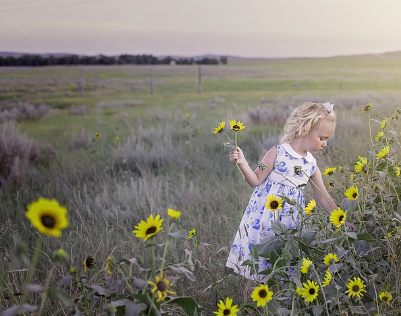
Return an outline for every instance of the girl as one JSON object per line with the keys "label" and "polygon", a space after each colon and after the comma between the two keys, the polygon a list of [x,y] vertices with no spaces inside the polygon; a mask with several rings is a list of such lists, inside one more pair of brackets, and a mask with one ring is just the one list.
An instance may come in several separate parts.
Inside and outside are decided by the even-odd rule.
{"label": "girl", "polygon": [[[271,222],[276,219],[290,228],[296,228],[299,218],[297,205],[291,205],[282,201],[280,195],[296,201],[303,209],[305,204],[303,188],[310,178],[316,202],[320,204],[327,213],[331,213],[333,209],[337,209],[336,204],[325,188],[320,171],[312,154],[317,152],[326,147],[328,141],[333,135],[335,131],[336,115],[333,109],[333,105],[327,102],[323,104],[319,103],[306,102],[301,104],[292,112],[285,125],[280,139],[281,145],[274,146],[266,154],[261,161],[268,167],[252,170],[249,166],[241,149],[237,147],[230,154],[230,160],[238,165],[249,185],[256,187],[247,206],[229,254],[226,266],[234,269],[236,273],[240,274],[251,280],[258,280],[258,274],[250,275],[250,268],[240,265],[246,260],[252,259],[251,252],[252,245],[259,243],[264,239],[275,235],[271,228]],[[259,257],[259,272],[271,267],[264,258]]]}

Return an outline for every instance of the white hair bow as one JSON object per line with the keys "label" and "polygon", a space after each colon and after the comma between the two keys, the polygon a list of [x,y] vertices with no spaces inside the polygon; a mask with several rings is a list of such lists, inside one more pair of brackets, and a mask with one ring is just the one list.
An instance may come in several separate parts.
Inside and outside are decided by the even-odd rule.
{"label": "white hair bow", "polygon": [[331,113],[333,110],[334,104],[330,104],[329,102],[326,102],[322,104],[324,106],[328,113]]}

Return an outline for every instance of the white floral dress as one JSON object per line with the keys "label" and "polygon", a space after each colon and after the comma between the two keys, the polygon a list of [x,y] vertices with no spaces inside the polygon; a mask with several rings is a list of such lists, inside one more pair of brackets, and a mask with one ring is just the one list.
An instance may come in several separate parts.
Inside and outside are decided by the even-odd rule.
{"label": "white floral dress", "polygon": [[[252,259],[250,252],[252,245],[259,243],[264,239],[275,235],[271,228],[271,222],[276,219],[290,228],[296,228],[299,221],[297,205],[291,205],[283,201],[283,205],[282,209],[276,210],[275,214],[264,206],[267,202],[266,198],[272,194],[275,196],[287,196],[290,200],[294,200],[304,209],[305,203],[302,185],[307,183],[309,179],[314,173],[316,169],[316,161],[310,152],[304,157],[294,151],[290,145],[285,143],[281,145],[277,145],[277,157],[272,171],[262,184],[256,187],[247,206],[237,232],[226,263],[226,267],[233,268],[235,272],[244,276],[250,279],[258,279],[258,275],[250,275],[250,271],[249,267],[241,266],[244,261]],[[258,263],[260,272],[270,267],[264,258],[260,257]],[[301,166],[302,172],[295,173],[294,166]]]}

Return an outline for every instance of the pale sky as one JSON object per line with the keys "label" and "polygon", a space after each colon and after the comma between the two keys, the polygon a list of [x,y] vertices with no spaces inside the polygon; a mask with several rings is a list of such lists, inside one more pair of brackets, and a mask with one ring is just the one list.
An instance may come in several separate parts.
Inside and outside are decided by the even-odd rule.
{"label": "pale sky", "polygon": [[103,54],[108,55],[139,54],[193,56],[207,54],[253,57],[318,57],[401,51],[401,0],[396,0],[0,0],[0,51],[35,53],[72,53],[90,55]]}

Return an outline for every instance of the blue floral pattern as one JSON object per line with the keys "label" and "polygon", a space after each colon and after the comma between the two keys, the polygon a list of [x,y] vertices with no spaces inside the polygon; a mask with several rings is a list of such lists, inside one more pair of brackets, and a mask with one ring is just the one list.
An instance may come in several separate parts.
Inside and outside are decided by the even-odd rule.
{"label": "blue floral pattern", "polygon": [[[250,275],[250,269],[240,265],[246,260],[252,259],[251,252],[252,245],[259,243],[264,239],[275,235],[271,228],[271,224],[273,220],[279,221],[290,228],[295,228],[299,225],[298,204],[304,209],[305,203],[303,188],[300,184],[306,184],[316,169],[316,160],[309,152],[305,158],[294,151],[289,144],[277,145],[277,157],[274,165],[273,170],[263,183],[256,187],[245,210],[227,260],[226,266],[234,269],[235,272],[244,276],[250,279],[258,279],[258,275]],[[292,200],[296,201],[296,205],[291,205],[284,202],[282,209],[273,212],[265,207],[267,197],[272,194],[285,196]],[[264,258],[261,258],[255,263],[259,265],[259,271],[263,271],[270,267]],[[295,173],[294,168],[296,166],[302,167],[302,173]]]}

